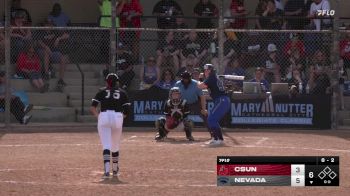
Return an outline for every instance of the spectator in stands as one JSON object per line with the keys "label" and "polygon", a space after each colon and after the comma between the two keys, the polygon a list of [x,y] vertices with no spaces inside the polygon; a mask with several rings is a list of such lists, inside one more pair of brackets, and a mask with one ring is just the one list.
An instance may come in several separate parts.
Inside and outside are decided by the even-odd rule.
{"label": "spectator in stands", "polygon": [[174,86],[176,82],[174,73],[173,73],[171,69],[165,69],[162,73],[162,75],[160,81],[155,85],[158,87],[162,89],[169,90]]}
{"label": "spectator in stands", "polygon": [[347,70],[348,69],[350,68],[350,33],[346,33],[345,37],[340,41],[339,46],[340,51],[340,55],[344,61],[344,66]]}
{"label": "spectator in stands", "polygon": [[[59,63],[59,79],[57,85],[62,87],[67,85],[64,81],[64,76],[67,64],[68,64],[69,60],[69,46],[70,48],[69,41],[70,36],[68,33],[60,31],[54,31],[48,30],[46,31],[42,33],[44,34],[38,34],[39,45],[41,48],[42,52],[41,52],[44,59],[44,78],[47,78],[50,70],[50,62],[57,63]],[[52,22],[48,22],[44,25],[47,26],[53,26]]]}
{"label": "spectator in stands", "polygon": [[[310,72],[309,80],[309,84],[311,88],[313,93],[325,93],[328,86],[329,78],[328,74],[329,74],[331,69],[330,66],[330,60],[326,57],[325,53],[320,50],[317,50],[314,54],[312,62],[312,64],[310,67],[309,74]],[[321,92],[316,92],[319,91]]]}
{"label": "spectator in stands", "polygon": [[157,66],[160,67],[162,73],[163,72],[165,68],[170,68],[174,74],[175,73],[177,72],[179,68],[179,50],[176,45],[174,38],[174,33],[172,32],[168,32],[167,37],[166,35],[165,40],[159,40],[157,48]]}
{"label": "spectator in stands", "polygon": [[189,38],[184,41],[184,45],[181,50],[180,53],[180,55],[182,63],[180,64],[185,65],[186,65],[187,56],[191,54],[195,56],[195,64],[199,64],[204,58],[207,53],[208,44],[205,42],[201,42],[197,35],[198,34],[194,31],[191,31],[189,35]]}
{"label": "spectator in stands", "polygon": [[0,30],[0,63],[3,63],[4,62],[5,54],[5,42],[4,31],[2,30]]}
{"label": "spectator in stands", "polygon": [[42,93],[48,90],[48,85],[43,83],[44,82],[41,75],[41,70],[40,59],[38,55],[36,53],[33,44],[28,44],[26,49],[25,51],[20,53],[17,60],[17,71],[16,73],[17,75],[26,79],[30,79],[31,84]]}
{"label": "spectator in stands", "polygon": [[[199,1],[196,5],[193,10],[195,16],[200,17],[210,17],[217,16],[218,12],[218,10],[216,6],[209,0],[199,0]],[[214,25],[214,24],[210,18],[199,18],[198,20],[197,18],[197,23],[196,28],[202,29],[209,28],[213,28],[217,25]],[[199,38],[204,41],[209,41],[210,39],[210,33],[204,32],[199,32],[198,35]]]}
{"label": "spectator in stands", "polygon": [[[112,9],[111,4],[111,0],[97,0],[99,6],[100,12],[100,27],[105,27],[110,28],[112,23],[111,22],[111,15]],[[125,1],[123,0],[121,1],[117,1],[116,6],[116,15],[119,16],[124,5]],[[116,27],[120,27],[119,21],[119,17],[117,17],[116,20]]]}
{"label": "spectator in stands", "polygon": [[[239,49],[238,44],[236,40],[229,38],[231,37],[226,36],[226,39],[224,43],[224,52],[223,67],[226,67],[230,60],[233,55],[239,53],[238,51]],[[213,57],[211,61],[212,64],[217,68],[219,67],[218,48],[218,42],[217,35],[218,34],[214,33],[214,37],[211,44],[210,49],[210,53],[211,53]]]}
{"label": "spectator in stands", "polygon": [[[125,3],[120,13],[121,27],[134,28],[140,28],[141,26],[141,17],[143,14],[143,9],[139,1],[140,0],[125,0]],[[141,32],[139,31],[124,31],[122,32],[121,33],[121,39],[123,40],[124,44],[127,44],[131,50],[133,54],[134,60],[139,60],[139,45]]]}
{"label": "spectator in stands", "polygon": [[198,65],[196,58],[193,54],[189,54],[184,62],[186,63],[186,64],[182,66],[179,70],[176,75],[178,77],[180,77],[182,73],[186,71],[190,73],[192,73],[196,67],[198,67],[199,63]]}
{"label": "spectator in stands", "polygon": [[[116,53],[117,51],[117,57],[116,61],[117,67],[117,71],[119,78],[120,85],[123,89],[127,90],[130,85],[132,81],[135,76],[135,72],[133,70],[133,58],[130,51],[128,51],[122,43],[119,43],[118,46]],[[107,76],[108,72],[106,75]]]}
{"label": "spectator in stands", "polygon": [[293,77],[293,73],[292,70],[296,69],[298,70],[300,75],[301,75],[301,78],[305,80],[307,78],[306,75],[306,62],[305,58],[301,56],[300,51],[297,49],[292,49],[290,56],[288,59],[287,64],[288,62],[286,73],[286,79],[289,80]]}
{"label": "spectator in stands", "polygon": [[286,0],[274,0],[276,7],[277,8],[283,11],[285,10],[285,2],[282,2]]}
{"label": "spectator in stands", "polygon": [[[32,110],[33,106],[34,105],[30,104],[27,106],[24,105],[20,98],[14,95],[12,91],[11,93],[10,108],[10,112],[15,116],[16,120],[22,124],[28,124],[32,116],[27,114]],[[0,108],[1,110],[5,110],[5,81],[6,83],[5,76],[5,72],[0,72]]]}
{"label": "spectator in stands", "polygon": [[247,19],[243,18],[245,17],[249,14],[246,10],[244,6],[244,0],[232,0],[231,2],[230,9],[232,18],[233,17],[237,17],[235,18],[234,18],[230,25],[233,29],[242,29],[246,27],[247,23]]}
{"label": "spectator in stands", "polygon": [[262,27],[260,21],[260,17],[262,17],[262,15],[266,9],[267,7],[267,0],[259,0],[259,2],[255,10],[255,17],[257,17],[257,19],[255,19],[255,28],[258,29],[262,29]]}
{"label": "spectator in stands", "polygon": [[280,68],[281,63],[279,62],[280,60],[277,55],[277,48],[275,44],[269,44],[267,49],[268,51],[268,56],[265,62],[264,66],[266,74],[266,78],[270,83],[274,82],[279,83],[281,79],[281,66]]}
{"label": "spectator in stands", "polygon": [[240,59],[236,57],[232,58],[231,60],[226,67],[224,73],[224,75],[230,75],[245,76],[245,70],[241,65]]}
{"label": "spectator in stands", "polygon": [[273,0],[268,0],[267,3],[266,7],[261,16],[259,20],[262,29],[280,29],[285,28],[285,23],[282,18],[284,14],[283,11],[277,8],[276,9],[275,1]]}
{"label": "spectator in stands", "polygon": [[200,80],[204,78],[199,77],[201,76],[201,72],[200,68],[194,68],[193,72],[192,73],[192,79],[198,81],[202,81]]}
{"label": "spectator in stands", "polygon": [[[262,39],[262,34],[253,32],[254,33],[248,33],[247,40],[246,42],[243,42],[242,49],[243,50],[242,54],[243,58],[242,63],[246,63],[242,66],[248,67],[252,66],[256,67],[256,65],[262,65],[263,63],[263,58],[262,60],[263,54],[267,53],[263,49],[263,45],[264,43]],[[253,73],[255,70],[254,68]]]}
{"label": "spectator in stands", "polygon": [[160,70],[156,63],[156,59],[152,56],[148,58],[147,63],[141,70],[140,76],[141,80],[140,89],[147,89],[156,84],[157,84],[160,79]]}
{"label": "spectator in stands", "polygon": [[23,16],[23,21],[25,25],[31,25],[32,21],[31,17],[28,11],[25,9],[21,7],[21,0],[13,0],[12,2],[10,14],[11,14],[11,21],[15,20],[17,15],[19,15],[19,14]]}
{"label": "spectator in stands", "polygon": [[[183,40],[187,39],[188,37],[188,33],[186,32],[174,32],[174,39],[176,43],[180,46],[182,44]],[[176,17],[176,22],[174,28],[175,29],[188,29],[188,25],[185,22],[184,18],[180,17],[178,17],[177,19]]]}
{"label": "spectator in stands", "polygon": [[[318,16],[317,13],[318,10],[331,10],[330,4],[328,0],[313,0],[313,3],[311,4],[309,13],[308,17],[311,18],[311,28],[314,29],[319,30],[324,29],[328,29],[332,27],[331,19],[312,19],[316,17],[318,18],[323,16]],[[327,17],[326,15],[325,17]]]}
{"label": "spectator in stands", "polygon": [[[112,25],[111,18],[112,11],[111,0],[97,0],[97,2],[99,6],[100,14],[99,23],[100,27],[111,28]],[[107,62],[110,57],[110,53],[109,49],[110,43],[110,31],[111,30],[107,29],[105,30],[100,32],[100,42],[98,45],[99,51],[100,51],[99,55],[101,59],[107,59],[103,62]],[[125,1],[121,0],[122,1],[117,1],[116,8],[116,17],[117,15],[116,22],[116,28],[120,27],[119,20],[119,16],[122,9],[124,5]]]}
{"label": "spectator in stands", "polygon": [[[153,8],[153,15],[158,16],[157,21],[158,28],[163,29],[169,29],[174,27],[176,22],[175,16],[184,14],[180,6],[176,1],[172,0],[160,0]],[[159,32],[158,34],[158,38],[159,40],[163,40],[163,38],[167,35],[163,32]]]}
{"label": "spectator in stands", "polygon": [[267,91],[270,89],[270,84],[264,77],[265,73],[263,68],[257,67],[255,71],[255,75],[254,79],[251,80],[251,82],[260,82],[263,88],[266,88],[262,90]]}
{"label": "spectator in stands", "polygon": [[[285,3],[285,7],[284,12],[285,10],[285,16],[290,17],[292,17],[287,19],[286,18],[287,24],[287,29],[304,29],[304,22],[302,18],[304,16],[303,14],[304,4],[304,0],[287,0]],[[292,18],[293,17],[295,18]]]}
{"label": "spectator in stands", "polygon": [[[198,17],[210,17],[217,16],[218,12],[218,10],[216,6],[209,0],[199,0],[199,1],[195,6],[193,12],[194,10],[194,15]],[[196,28],[204,29],[207,28],[214,28],[215,26],[210,18],[199,18],[198,20],[197,18],[197,23]]]}
{"label": "spectator in stands", "polygon": [[305,47],[304,43],[300,38],[299,40],[299,35],[295,33],[291,33],[290,36],[290,40],[288,40],[284,47],[284,50],[283,50],[285,57],[289,58],[293,50],[298,50],[300,55],[304,57],[305,55]]}
{"label": "spectator in stands", "polygon": [[[302,78],[301,74],[298,68],[294,68],[291,75],[293,76],[287,80],[289,86],[293,86],[293,85],[297,87],[297,92],[301,93],[305,94],[310,92],[306,92],[307,80]],[[299,88],[301,87],[301,89]],[[299,91],[301,90],[301,92]],[[301,86],[300,85],[301,83]]]}
{"label": "spectator in stands", "polygon": [[53,23],[55,26],[60,27],[65,27],[70,25],[70,19],[63,11],[62,13],[62,8],[60,4],[59,3],[55,3],[53,6],[51,13],[49,15],[47,20]]}
{"label": "spectator in stands", "polygon": [[[32,34],[30,30],[28,29],[11,29],[11,50],[12,48],[11,55],[11,60],[14,62],[20,52],[24,50],[26,43],[32,39]],[[16,12],[16,16],[11,25],[13,27],[24,27],[25,25],[25,17],[22,12]]]}
{"label": "spectator in stands", "polygon": [[[245,76],[246,74],[245,70],[241,65],[240,59],[237,57],[233,57],[226,67],[224,73],[224,75],[230,75]],[[225,85],[228,86],[232,86],[236,89],[239,89],[243,87],[243,81],[239,81],[225,80]]]}

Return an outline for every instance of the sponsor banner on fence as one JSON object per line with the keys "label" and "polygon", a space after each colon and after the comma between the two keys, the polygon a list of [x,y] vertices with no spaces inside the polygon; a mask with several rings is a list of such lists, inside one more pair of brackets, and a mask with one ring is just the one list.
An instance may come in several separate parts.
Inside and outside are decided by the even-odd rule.
{"label": "sponsor banner on fence", "polygon": [[[240,99],[238,96],[231,100],[231,107],[229,115],[227,119],[226,125],[237,126],[271,125],[272,126],[302,126],[328,128],[330,127],[330,96],[320,96],[307,95],[291,98],[287,96],[283,97],[277,97],[267,96],[266,98]],[[130,123],[135,126],[136,125],[144,126],[153,125],[155,120],[163,115],[163,109],[168,97],[168,92],[164,90],[154,89],[136,92],[130,95],[130,99],[132,102],[132,109]],[[199,111],[191,111],[189,118],[198,124],[203,122],[199,114]],[[214,103],[208,100],[207,107],[209,113],[214,106]]]}

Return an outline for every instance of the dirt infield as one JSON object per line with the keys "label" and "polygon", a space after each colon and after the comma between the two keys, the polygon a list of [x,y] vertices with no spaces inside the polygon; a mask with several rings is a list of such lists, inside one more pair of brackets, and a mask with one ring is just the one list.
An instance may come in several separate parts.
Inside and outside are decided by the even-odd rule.
{"label": "dirt infield", "polygon": [[[289,130],[285,131],[273,130],[233,130],[233,132],[226,132],[225,137],[226,146],[218,148],[208,148],[203,146],[203,142],[208,139],[208,134],[204,132],[194,132],[196,142],[190,143],[185,140],[184,133],[178,132],[170,134],[167,142],[153,142],[154,133],[146,131],[124,133],[121,148],[119,181],[115,180],[101,181],[102,171],[102,154],[98,136],[96,132],[52,133],[26,133],[22,132],[12,133],[0,133],[0,196],[15,195],[131,195],[243,195],[309,195],[334,195],[341,196],[350,195],[350,131],[317,131]],[[216,187],[216,159],[217,155],[250,156],[270,155],[274,156],[283,155],[287,156],[304,155],[316,156],[321,155],[340,155],[340,186],[323,188],[319,187],[310,188],[280,187]]]}

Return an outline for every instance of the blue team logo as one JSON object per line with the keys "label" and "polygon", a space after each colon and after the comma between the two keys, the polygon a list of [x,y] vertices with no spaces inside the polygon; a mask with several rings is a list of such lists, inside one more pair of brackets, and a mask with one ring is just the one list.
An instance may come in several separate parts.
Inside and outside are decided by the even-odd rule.
{"label": "blue team logo", "polygon": [[228,184],[229,182],[229,178],[225,177],[219,177],[217,180],[217,184],[218,186],[222,186]]}

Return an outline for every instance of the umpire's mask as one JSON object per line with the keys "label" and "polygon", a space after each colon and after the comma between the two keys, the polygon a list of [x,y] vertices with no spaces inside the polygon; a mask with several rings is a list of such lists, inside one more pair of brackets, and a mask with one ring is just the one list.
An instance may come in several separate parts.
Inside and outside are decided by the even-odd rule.
{"label": "umpire's mask", "polygon": [[191,82],[192,76],[190,72],[186,71],[184,71],[181,75],[181,79],[182,77],[181,81],[185,88],[186,90]]}

